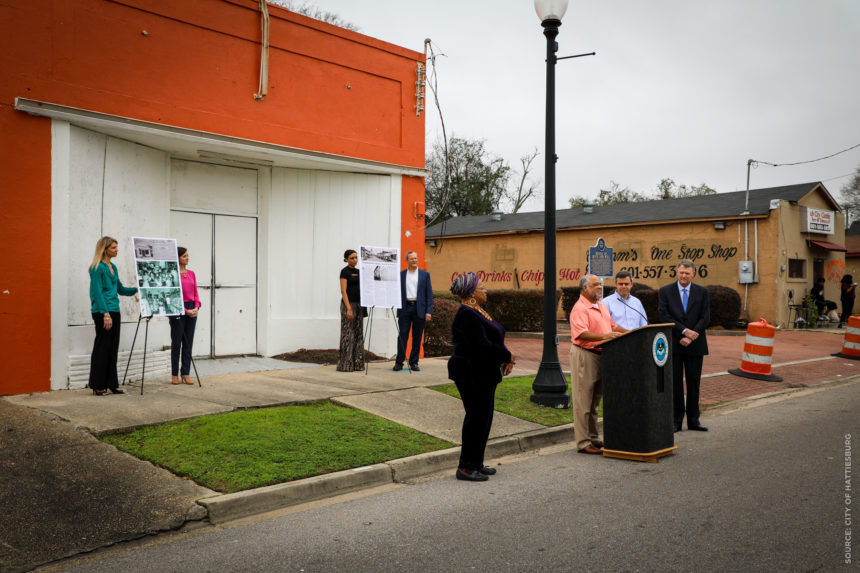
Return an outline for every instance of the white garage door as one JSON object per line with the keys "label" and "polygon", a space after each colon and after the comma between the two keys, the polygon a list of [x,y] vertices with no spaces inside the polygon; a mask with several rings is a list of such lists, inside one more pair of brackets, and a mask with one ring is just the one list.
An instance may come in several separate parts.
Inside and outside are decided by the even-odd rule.
{"label": "white garage door", "polygon": [[[257,197],[256,170],[172,160],[171,165],[171,235],[189,250],[189,268],[195,271],[202,305],[195,334],[194,351],[195,356],[225,356],[257,353],[257,219],[252,214],[256,212]],[[218,211],[208,213],[197,210]]]}

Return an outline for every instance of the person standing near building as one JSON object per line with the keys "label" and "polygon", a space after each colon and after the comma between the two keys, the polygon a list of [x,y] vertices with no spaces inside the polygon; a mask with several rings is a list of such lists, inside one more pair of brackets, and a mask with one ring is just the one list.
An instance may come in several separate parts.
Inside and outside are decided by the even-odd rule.
{"label": "person standing near building", "polygon": [[335,370],[345,372],[359,371],[364,369],[363,326],[363,310],[360,304],[360,280],[359,269],[357,268],[358,256],[355,250],[349,249],[344,252],[344,261],[348,264],[341,271],[339,276],[341,300],[340,308],[341,322],[339,359]]}
{"label": "person standing near building", "polygon": [[194,384],[189,375],[194,336],[199,309],[202,304],[199,298],[196,280],[196,276],[193,271],[186,268],[189,261],[189,254],[186,248],[181,246],[177,248],[184,315],[170,316],[169,321],[171,337],[171,362],[172,384],[176,385],[180,383],[178,375],[181,374],[183,383],[190,385]]}
{"label": "person standing near building", "polygon": [[[674,322],[672,351],[673,371],[674,432],[680,431],[686,413],[688,429],[696,431],[709,431],[700,422],[699,396],[703,357],[708,354],[706,330],[710,322],[709,295],[705,287],[691,283],[696,271],[693,261],[686,259],[679,262],[676,272],[679,280],[658,289],[658,311],[662,322]],[[684,398],[684,379],[686,379],[686,406]]]}
{"label": "person standing near building", "polygon": [[465,413],[462,429],[461,452],[455,478],[468,481],[487,481],[488,476],[497,474],[497,469],[484,465],[484,455],[493,420],[495,390],[503,376],[508,376],[516,362],[505,343],[505,329],[482,308],[487,299],[487,292],[475,273],[470,272],[456,276],[449,290],[462,301],[452,321],[452,334],[453,352],[448,361],[448,378],[453,380],[459,392]]}
{"label": "person standing near building", "polygon": [[402,371],[405,357],[406,345],[411,327],[412,334],[412,345],[408,363],[411,371],[420,371],[418,364],[422,338],[426,321],[431,320],[433,309],[433,295],[430,274],[426,271],[418,268],[418,256],[416,252],[410,250],[406,255],[407,269],[402,270],[400,275],[401,307],[397,312],[399,332],[397,344],[397,353],[393,371]]}
{"label": "person standing near building", "polygon": [[631,275],[629,271],[621,270],[615,276],[615,292],[604,300],[615,323],[630,331],[648,324],[645,310],[640,300],[636,297],[630,294],[633,284]]}
{"label": "person standing near building", "polygon": [[842,305],[842,312],[840,319],[839,328],[844,327],[848,319],[852,314],[856,296],[856,291],[857,283],[853,281],[853,275],[847,274],[841,278],[841,293],[840,298]]}
{"label": "person standing near building", "polygon": [[581,294],[570,313],[571,337],[570,361],[573,401],[573,420],[576,446],[579,453],[592,454],[600,454],[604,443],[598,438],[597,423],[597,411],[602,395],[602,382],[600,349],[594,348],[597,344],[615,338],[628,330],[615,323],[606,305],[601,302],[603,287],[598,277],[594,275],[586,275],[580,281]]}
{"label": "person standing near building", "polygon": [[109,392],[122,395],[124,391],[119,389],[116,369],[120,336],[121,318],[118,295],[129,296],[136,295],[139,289],[132,287],[124,287],[119,278],[117,267],[110,260],[118,255],[118,244],[115,238],[104,236],[98,240],[93,260],[89,268],[91,311],[96,333],[91,358],[88,386],[96,396],[105,396]]}

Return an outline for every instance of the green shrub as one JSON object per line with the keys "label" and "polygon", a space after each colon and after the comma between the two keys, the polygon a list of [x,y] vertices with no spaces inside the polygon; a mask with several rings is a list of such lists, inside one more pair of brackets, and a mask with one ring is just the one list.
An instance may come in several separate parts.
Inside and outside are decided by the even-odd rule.
{"label": "green shrub", "polygon": [[710,317],[712,326],[721,326],[728,329],[736,327],[741,314],[742,304],[740,295],[733,288],[717,285],[707,285],[710,301]]}
{"label": "green shrub", "polygon": [[[717,285],[710,285],[706,287],[709,293],[711,325],[727,328],[735,328],[740,317],[741,309],[741,297],[733,288]],[[646,312],[649,324],[655,324],[663,322],[660,318],[658,311],[658,291],[651,287],[640,283],[635,283],[630,293],[641,301]],[[562,307],[565,313],[565,319],[569,321],[569,315],[580,294],[580,287],[563,287]],[[604,297],[611,295],[615,290],[614,286],[610,287],[604,287]]]}
{"label": "green shrub", "polygon": [[[507,331],[541,331],[543,327],[543,291],[507,290],[496,290],[489,293],[488,300],[483,307],[495,320],[504,326]],[[452,320],[462,302],[448,291],[434,291],[434,311],[431,321],[426,322],[423,347],[426,357],[447,356],[453,352],[452,335]],[[556,296],[562,296],[560,292]]]}
{"label": "green shrub", "polygon": [[[505,327],[506,331],[517,332],[531,332],[543,330],[544,307],[544,291],[510,290],[495,290],[489,293],[488,300],[482,307],[497,321]],[[561,293],[556,292],[556,308]]]}
{"label": "green shrub", "polygon": [[452,321],[461,303],[449,293],[441,292],[434,292],[434,308],[431,320],[425,324],[423,348],[425,357],[450,356],[453,350],[452,335]]}

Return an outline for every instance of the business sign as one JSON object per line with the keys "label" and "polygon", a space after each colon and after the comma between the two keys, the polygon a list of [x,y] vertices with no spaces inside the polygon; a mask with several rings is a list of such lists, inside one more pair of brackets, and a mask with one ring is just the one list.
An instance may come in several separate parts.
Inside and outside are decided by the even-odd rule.
{"label": "business sign", "polygon": [[588,273],[601,278],[611,278],[614,276],[613,267],[613,248],[605,246],[604,238],[600,237],[595,246],[588,248]]}
{"label": "business sign", "polygon": [[833,234],[835,231],[835,212],[807,207],[805,215],[802,221],[802,232],[810,232],[826,234]]}

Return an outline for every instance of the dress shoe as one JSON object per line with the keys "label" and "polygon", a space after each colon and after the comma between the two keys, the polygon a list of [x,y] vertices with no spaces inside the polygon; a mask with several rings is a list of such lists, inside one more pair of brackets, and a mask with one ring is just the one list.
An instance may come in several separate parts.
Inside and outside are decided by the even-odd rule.
{"label": "dress shoe", "polygon": [[116,388],[109,388],[109,391],[114,394],[123,394],[125,393],[122,389]]}
{"label": "dress shoe", "polygon": [[598,455],[602,455],[602,451],[598,448],[591,444],[588,444],[586,447],[578,450],[579,453]]}
{"label": "dress shoe", "polygon": [[410,369],[413,371],[417,372],[421,370],[420,369],[417,363],[415,364],[410,365]]}
{"label": "dress shoe", "polygon": [[393,368],[393,371],[400,371],[403,369],[403,365],[402,364],[398,364],[396,363]]}
{"label": "dress shoe", "polygon": [[682,426],[679,424],[674,424],[674,432],[676,433],[682,431]]}
{"label": "dress shoe", "polygon": [[699,424],[695,424],[693,425],[688,425],[688,429],[692,431],[700,431],[704,432],[708,431],[708,428]]}
{"label": "dress shoe", "polygon": [[498,472],[497,471],[496,469],[488,466],[484,466],[479,470],[478,471],[482,474],[483,474],[487,476],[494,475]]}
{"label": "dress shoe", "polygon": [[458,468],[455,475],[458,480],[473,481],[487,481],[489,478],[484,474],[476,470],[472,470],[464,468]]}
{"label": "dress shoe", "polygon": [[604,442],[599,440],[593,440],[592,443],[593,446],[597,448],[603,448],[604,446]]}

